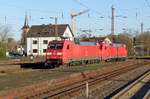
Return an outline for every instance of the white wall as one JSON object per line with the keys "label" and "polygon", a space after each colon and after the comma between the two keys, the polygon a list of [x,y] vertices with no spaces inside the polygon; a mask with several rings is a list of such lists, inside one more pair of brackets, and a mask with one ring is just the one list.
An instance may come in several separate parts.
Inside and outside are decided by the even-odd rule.
{"label": "white wall", "polygon": [[[43,44],[43,40],[48,40],[48,42],[54,40],[56,40],[56,38],[54,37],[28,37],[27,40],[27,55],[31,55],[31,54],[35,56],[40,55],[45,55],[45,53],[43,53],[43,49],[47,49],[47,44]],[[70,39],[68,40],[72,40],[73,42],[74,38],[69,28],[70,27],[67,27],[63,35],[63,37],[69,37]],[[39,51],[37,53],[33,53],[33,49],[37,49]],[[37,40],[37,44],[33,44],[33,40]],[[60,37],[57,37],[57,40],[62,40],[60,38]]]}
{"label": "white wall", "polygon": [[72,42],[74,39],[74,38],[69,28],[70,27],[67,27],[63,35],[63,37],[68,37]]}
{"label": "white wall", "polygon": [[[31,54],[35,56],[40,55],[45,55],[45,52],[44,54],[43,49],[47,49],[47,44],[43,44],[43,40],[48,40],[48,42],[56,39],[54,38],[56,37],[28,37],[27,40],[27,55],[31,55]],[[38,52],[37,53],[33,53],[33,49],[37,49]],[[37,44],[33,44],[33,40],[37,40]],[[60,40],[60,38],[57,39]]]}

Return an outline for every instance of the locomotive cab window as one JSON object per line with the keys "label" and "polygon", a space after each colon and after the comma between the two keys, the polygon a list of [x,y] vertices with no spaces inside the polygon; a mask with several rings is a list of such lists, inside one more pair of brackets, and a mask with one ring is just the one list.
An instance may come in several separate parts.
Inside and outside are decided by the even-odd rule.
{"label": "locomotive cab window", "polygon": [[48,47],[48,49],[55,49],[55,44],[49,44]]}
{"label": "locomotive cab window", "polygon": [[59,43],[61,44],[50,44],[48,45],[48,49],[62,49],[63,48],[63,44]]}
{"label": "locomotive cab window", "polygon": [[62,49],[63,48],[63,44],[56,44],[56,49]]}

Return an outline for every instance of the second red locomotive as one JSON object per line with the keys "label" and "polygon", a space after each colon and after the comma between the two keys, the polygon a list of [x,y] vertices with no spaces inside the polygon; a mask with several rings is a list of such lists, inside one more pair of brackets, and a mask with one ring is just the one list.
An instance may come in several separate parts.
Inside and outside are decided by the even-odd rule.
{"label": "second red locomotive", "polygon": [[96,45],[84,45],[76,44],[73,42],[69,40],[64,40],[62,41],[53,41],[49,42],[46,54],[46,61],[45,65],[48,66],[54,67],[57,66],[64,64],[70,65],[77,64],[97,63],[103,60],[105,61],[116,60],[125,60],[127,57],[127,49],[125,45],[121,44],[107,44],[103,42],[98,42],[94,44]]}

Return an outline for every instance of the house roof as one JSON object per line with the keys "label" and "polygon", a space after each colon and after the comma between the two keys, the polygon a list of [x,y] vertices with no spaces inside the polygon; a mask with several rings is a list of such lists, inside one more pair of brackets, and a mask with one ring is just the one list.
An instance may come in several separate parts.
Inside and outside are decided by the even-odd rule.
{"label": "house roof", "polygon": [[[27,35],[27,37],[50,37],[55,36],[55,27],[56,25],[48,24],[50,25],[35,25],[31,26],[31,27]],[[67,27],[69,27],[70,30],[72,34],[73,35],[72,31],[69,25],[67,24],[57,24],[57,29],[58,36],[62,36],[64,33]]]}

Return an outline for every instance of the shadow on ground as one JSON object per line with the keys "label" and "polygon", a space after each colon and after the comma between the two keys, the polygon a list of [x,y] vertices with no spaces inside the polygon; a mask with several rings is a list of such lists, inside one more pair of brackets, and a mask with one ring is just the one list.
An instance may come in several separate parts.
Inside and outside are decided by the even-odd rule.
{"label": "shadow on ground", "polygon": [[20,64],[21,69],[22,68],[27,68],[38,69],[42,69],[49,68],[44,66],[44,62],[39,62],[37,63],[26,63]]}

